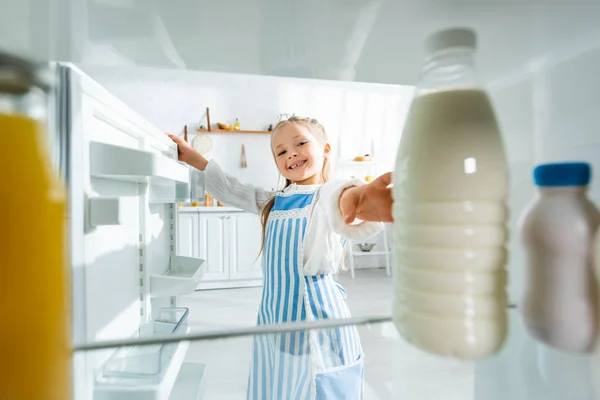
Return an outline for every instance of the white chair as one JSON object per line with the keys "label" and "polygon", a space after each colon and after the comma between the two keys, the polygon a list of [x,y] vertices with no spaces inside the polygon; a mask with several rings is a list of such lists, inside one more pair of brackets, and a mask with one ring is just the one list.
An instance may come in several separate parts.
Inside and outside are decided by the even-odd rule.
{"label": "white chair", "polygon": [[361,252],[353,253],[353,242],[349,241],[346,246],[346,259],[345,257],[346,265],[349,267],[352,278],[355,278],[354,261],[354,257],[378,256],[385,255],[385,263],[386,273],[389,277],[391,274],[391,248],[390,244],[388,240],[388,224],[382,231],[381,234],[383,237],[383,250],[379,251]]}

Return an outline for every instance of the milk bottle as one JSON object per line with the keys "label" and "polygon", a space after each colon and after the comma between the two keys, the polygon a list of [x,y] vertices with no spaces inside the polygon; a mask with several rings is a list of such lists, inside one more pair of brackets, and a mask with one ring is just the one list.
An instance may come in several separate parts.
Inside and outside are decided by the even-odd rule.
{"label": "milk bottle", "polygon": [[584,353],[592,350],[595,345],[598,325],[598,295],[596,275],[594,271],[594,239],[600,220],[600,213],[587,197],[587,187],[590,181],[591,171],[589,164],[581,162],[541,164],[534,169],[534,180],[537,187],[536,196],[522,213],[520,220],[521,238],[526,251],[527,259],[524,266],[525,276],[525,285],[522,302],[519,307],[526,327],[532,336],[550,346],[563,351]]}
{"label": "milk bottle", "polygon": [[427,56],[424,61],[420,80],[407,119],[398,152],[394,177],[394,223],[395,284],[394,321],[401,335],[410,343],[432,353],[466,359],[476,359],[490,355],[501,347],[507,334],[506,251],[507,232],[506,225],[507,213],[505,202],[507,187],[507,169],[502,141],[490,100],[484,90],[476,84],[474,57],[476,42],[475,33],[468,29],[457,28],[441,31],[429,37],[426,43]]}

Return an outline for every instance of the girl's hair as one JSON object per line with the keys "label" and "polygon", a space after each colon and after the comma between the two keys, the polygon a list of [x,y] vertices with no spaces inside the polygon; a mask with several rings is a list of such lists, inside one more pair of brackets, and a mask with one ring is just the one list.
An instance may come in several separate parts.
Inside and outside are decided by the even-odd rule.
{"label": "girl's hair", "polygon": [[[285,120],[279,122],[272,131],[271,138],[273,138],[278,129],[284,126],[291,124],[301,125],[308,129],[321,145],[324,146],[327,142],[327,137],[323,126],[315,119],[293,116]],[[275,201],[275,196],[273,196],[263,204],[261,214],[262,236],[261,248],[260,252],[264,251],[264,247],[266,236],[266,230],[268,218]],[[322,184],[328,181],[330,177],[330,164],[327,158],[325,158],[321,174]],[[292,183],[288,178],[285,181],[284,189],[291,185]]]}

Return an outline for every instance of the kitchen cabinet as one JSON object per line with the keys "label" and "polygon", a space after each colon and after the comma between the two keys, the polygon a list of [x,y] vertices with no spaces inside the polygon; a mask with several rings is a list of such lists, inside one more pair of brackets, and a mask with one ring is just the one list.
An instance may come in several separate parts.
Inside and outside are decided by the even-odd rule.
{"label": "kitchen cabinet", "polygon": [[194,257],[199,258],[199,240],[198,236],[199,232],[198,227],[199,221],[199,217],[197,213],[180,213],[177,228],[178,232],[177,251],[179,256]]}
{"label": "kitchen cabinet", "polygon": [[224,212],[201,210],[194,208],[180,209],[178,221],[178,254],[184,256],[191,255],[206,260],[206,271],[198,289],[210,289],[257,286],[262,285],[261,258],[259,254],[261,243],[261,230],[259,216],[238,211]]}
{"label": "kitchen cabinet", "polygon": [[242,214],[233,216],[230,220],[230,236],[231,256],[229,264],[231,268],[230,273],[230,279],[260,279],[262,276],[262,254],[259,255],[262,235],[259,216],[252,214],[244,213]]}
{"label": "kitchen cabinet", "polygon": [[198,218],[199,224],[198,231],[199,249],[200,253],[207,263],[206,273],[204,277],[204,281],[216,281],[229,279],[229,263],[230,231],[230,221],[231,215],[225,214],[207,214],[201,213]]}

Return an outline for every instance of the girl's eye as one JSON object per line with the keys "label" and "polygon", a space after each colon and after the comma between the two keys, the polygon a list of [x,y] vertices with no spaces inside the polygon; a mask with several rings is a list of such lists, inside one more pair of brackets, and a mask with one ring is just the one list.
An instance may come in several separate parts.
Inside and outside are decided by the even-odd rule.
{"label": "girl's eye", "polygon": [[282,151],[279,153],[278,152],[278,156],[280,156],[286,153],[288,151],[284,150]]}
{"label": "girl's eye", "polygon": [[301,142],[300,141],[299,146],[301,146],[307,143],[307,141],[302,141],[304,142]]}

